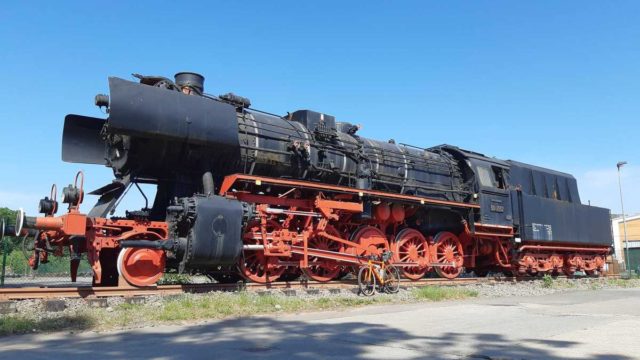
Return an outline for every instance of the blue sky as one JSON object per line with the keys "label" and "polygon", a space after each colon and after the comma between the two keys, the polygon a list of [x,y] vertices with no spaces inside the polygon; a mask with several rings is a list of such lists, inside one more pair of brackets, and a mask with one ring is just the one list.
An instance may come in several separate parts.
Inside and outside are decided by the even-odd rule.
{"label": "blue sky", "polygon": [[[640,213],[640,121],[640,1],[545,1],[525,2],[503,1],[378,1],[266,2],[262,1],[181,3],[156,1],[118,2],[9,2],[0,7],[0,152],[0,205],[35,212],[38,199],[48,193],[51,182],[61,187],[72,181],[76,170],[85,170],[88,190],[110,182],[112,172],[104,167],[64,163],[59,159],[63,117],[69,113],[103,116],[93,105],[94,94],[107,91],[107,76],[130,78],[131,73],[171,75],[179,71],[197,71],[206,76],[206,91],[215,95],[231,91],[250,98],[254,107],[279,114],[305,107],[334,115],[340,120],[363,124],[361,135],[425,146],[449,143],[500,158],[513,159],[572,173],[577,176],[582,200],[620,212],[615,163],[621,159],[630,162],[622,171],[627,213]],[[131,208],[142,206],[134,196],[122,204]],[[83,209],[88,210],[94,200],[88,197]]]}

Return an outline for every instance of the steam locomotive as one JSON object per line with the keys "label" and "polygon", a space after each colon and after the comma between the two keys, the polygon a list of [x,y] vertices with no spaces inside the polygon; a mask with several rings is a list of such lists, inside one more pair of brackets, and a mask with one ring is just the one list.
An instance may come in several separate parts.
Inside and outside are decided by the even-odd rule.
{"label": "steam locomotive", "polygon": [[[94,274],[94,285],[117,285],[120,280],[139,287],[155,284],[166,271],[209,274],[220,282],[242,279],[264,283],[301,277],[322,282],[342,278],[369,257],[390,250],[393,262],[407,279],[417,280],[432,272],[450,279],[470,270],[481,276],[490,271],[525,274],[584,272],[596,276],[603,268],[612,243],[609,210],[581,204],[574,176],[514,161],[504,161],[446,144],[427,148],[361,137],[358,125],[338,121],[331,115],[303,109],[280,116],[252,109],[250,99],[230,93],[214,96],[204,93],[204,76],[183,71],[173,78],[135,75],[137,82],[109,77],[110,95],[96,95],[95,104],[107,111],[108,119],[71,115],[65,117],[61,157],[66,162],[103,165],[113,169],[114,181],[88,194],[98,196],[97,202],[86,215],[79,210],[84,197],[83,174],[78,172],[75,183],[64,188],[62,201],[69,209],[59,217],[55,185],[50,196],[40,200],[40,216],[28,216],[20,210],[15,227],[16,234],[31,234],[33,242],[32,268],[69,248],[73,281],[81,258],[85,252]],[[111,216],[124,195],[141,184],[156,184],[155,200],[141,210],[127,211],[124,217]]]}

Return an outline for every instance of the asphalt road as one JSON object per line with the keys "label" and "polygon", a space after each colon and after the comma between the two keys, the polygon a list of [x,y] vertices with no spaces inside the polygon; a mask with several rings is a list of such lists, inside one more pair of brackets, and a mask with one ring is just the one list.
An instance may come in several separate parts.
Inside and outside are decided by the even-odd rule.
{"label": "asphalt road", "polygon": [[640,289],[622,289],[564,293],[541,297],[520,297],[420,304],[370,307],[345,311],[246,318],[177,326],[166,326],[119,332],[70,334],[29,335],[0,338],[0,359],[7,359],[215,359],[321,359],[325,358],[360,359],[627,359],[640,358]]}

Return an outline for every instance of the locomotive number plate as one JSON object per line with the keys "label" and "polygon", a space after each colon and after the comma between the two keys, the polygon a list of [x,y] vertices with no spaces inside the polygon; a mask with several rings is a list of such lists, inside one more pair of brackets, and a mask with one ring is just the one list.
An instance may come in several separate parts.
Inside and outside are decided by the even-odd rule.
{"label": "locomotive number plate", "polygon": [[491,212],[503,213],[504,211],[504,206],[502,203],[502,201],[495,200],[491,200],[490,209]]}

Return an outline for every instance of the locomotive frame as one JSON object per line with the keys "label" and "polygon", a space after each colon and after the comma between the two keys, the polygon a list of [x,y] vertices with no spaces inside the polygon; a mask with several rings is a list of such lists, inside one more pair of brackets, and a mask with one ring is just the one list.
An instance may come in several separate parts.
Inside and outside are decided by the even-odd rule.
{"label": "locomotive frame", "polygon": [[[219,195],[257,205],[253,225],[247,226],[243,235],[243,255],[238,264],[241,275],[248,281],[266,283],[282,279],[293,280],[301,270],[311,280],[324,282],[338,278],[354,267],[366,262],[366,256],[389,250],[394,253],[393,264],[401,268],[405,278],[418,280],[433,269],[441,277],[453,279],[467,269],[475,271],[477,275],[485,275],[489,270],[506,272],[510,274],[563,273],[571,275],[580,269],[592,275],[602,268],[610,247],[528,244],[515,249],[513,245],[514,229],[510,227],[473,222],[473,214],[479,210],[480,205],[454,202],[300,181],[235,174],[224,178]],[[68,214],[59,217],[47,216],[28,220],[25,227],[38,229],[36,249],[70,247],[74,253],[86,252],[94,273],[94,285],[116,285],[120,276],[134,286],[149,286],[155,284],[165,271],[166,253],[160,248],[121,248],[124,241],[137,239],[166,240],[169,232],[167,223],[143,220],[92,218],[80,214],[78,203],[70,206]],[[369,219],[350,222],[351,217],[363,215],[365,202],[400,206],[407,212],[413,212],[422,207],[438,207],[459,213],[465,230],[457,235],[445,230],[429,238],[410,227],[403,226],[403,216],[379,210]],[[30,260],[31,264],[46,261],[48,252],[40,250]],[[74,245],[73,237],[86,236],[86,246]],[[239,280],[224,274],[216,278],[220,281]],[[257,194],[265,187],[279,195]]]}

